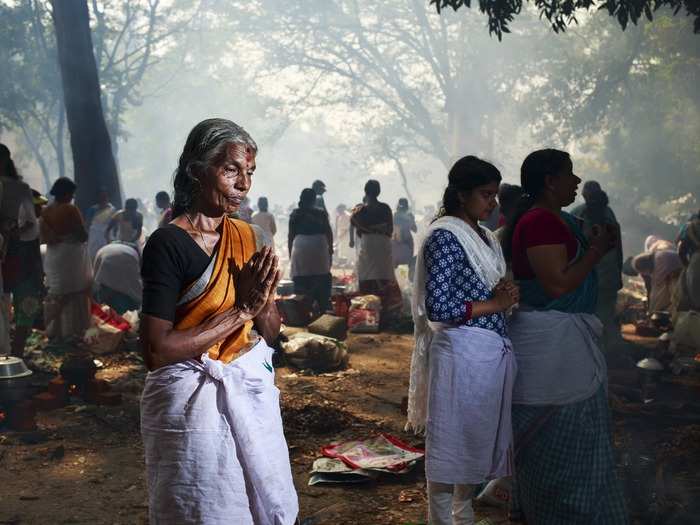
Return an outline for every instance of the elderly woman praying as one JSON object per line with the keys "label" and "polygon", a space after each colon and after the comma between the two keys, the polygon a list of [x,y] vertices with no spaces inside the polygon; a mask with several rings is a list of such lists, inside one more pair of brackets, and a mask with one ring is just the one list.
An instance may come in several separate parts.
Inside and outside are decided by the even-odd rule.
{"label": "elderly woman praying", "polygon": [[148,371],[141,403],[141,423],[148,477],[150,523],[183,523],[290,524],[296,521],[298,506],[280,414],[278,389],[274,385],[271,344],[279,334],[280,322],[274,303],[274,291],[280,277],[277,258],[267,246],[256,252],[256,237],[249,224],[227,217],[237,211],[249,191],[256,165],[257,145],[245,130],[231,121],[217,118],[200,122],[190,131],[175,174],[173,221],[153,233],[143,252],[142,275],[144,284],[141,334]]}

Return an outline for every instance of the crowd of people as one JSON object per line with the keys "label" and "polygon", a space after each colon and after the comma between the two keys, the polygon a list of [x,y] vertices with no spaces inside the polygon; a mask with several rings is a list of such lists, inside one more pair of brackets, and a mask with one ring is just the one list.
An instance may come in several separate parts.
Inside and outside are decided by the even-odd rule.
{"label": "crowd of people", "polygon": [[[295,293],[311,298],[321,312],[331,309],[332,268],[339,262],[354,267],[358,293],[379,295],[386,319],[399,316],[403,303],[395,269],[405,264],[410,277],[415,346],[411,361],[407,428],[425,434],[428,512],[430,525],[465,525],[475,523],[471,501],[478,487],[494,479],[512,479],[511,519],[540,525],[586,523],[627,524],[629,520],[615,468],[607,390],[607,361],[622,341],[616,307],[623,273],[642,276],[647,287],[649,312],[700,310],[700,217],[692,217],[673,242],[650,236],[641,254],[623,261],[620,226],[599,183],[587,180],[581,191],[585,203],[569,212],[581,183],[569,153],[552,149],[535,150],[522,161],[519,186],[504,184],[496,166],[472,155],[457,160],[449,172],[442,201],[417,221],[406,198],[399,199],[395,211],[381,199],[380,182],[366,181],[362,203],[350,208],[341,203],[330,217],[324,198],[326,184],[319,180],[301,191],[298,204],[285,215],[271,212],[267,197],[260,197],[254,210],[248,199],[259,146],[243,128],[225,119],[208,119],[194,126],[187,139],[174,176],[174,191],[156,194],[157,224],[146,240],[145,221],[136,199],[127,199],[122,210],[115,209],[105,191],[84,216],[72,202],[77,186],[65,177],[52,184],[50,202],[21,181],[7,147],[0,145],[3,306],[0,329],[9,334],[8,296],[13,302],[15,329],[10,351],[20,357],[31,328],[43,325],[52,340],[65,341],[80,336],[89,323],[91,300],[110,305],[119,312],[141,309],[141,342],[148,370],[141,405],[141,425],[147,469],[150,520],[154,523],[296,523],[298,508],[271,361],[281,324],[274,300],[286,256]],[[280,220],[288,220],[286,247],[276,242]]]}
{"label": "crowd of people", "polygon": [[9,148],[0,144],[0,252],[2,263],[1,273],[3,292],[0,316],[0,351],[19,357],[24,355],[27,339],[33,328],[43,328],[52,346],[80,345],[85,331],[90,325],[93,302],[110,305],[119,313],[140,309],[142,294],[140,272],[142,247],[144,242],[144,219],[136,199],[126,199],[123,210],[115,209],[106,191],[100,191],[96,203],[83,213],[73,202],[77,187],[72,180],[64,177],[57,179],[49,189],[49,200],[25,183],[17,170]]}

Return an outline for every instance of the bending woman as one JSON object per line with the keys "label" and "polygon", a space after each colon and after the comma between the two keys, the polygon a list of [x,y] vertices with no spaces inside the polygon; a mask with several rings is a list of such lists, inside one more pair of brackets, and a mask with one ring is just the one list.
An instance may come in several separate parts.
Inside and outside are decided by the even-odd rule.
{"label": "bending woman", "polygon": [[615,237],[605,229],[596,230],[589,245],[573,217],[560,210],[574,202],[580,180],[574,173],[571,159],[566,152],[549,149],[530,153],[520,169],[524,196],[505,237],[506,255],[512,257],[512,269],[521,291],[520,307],[514,315],[509,329],[518,365],[518,372],[513,393],[513,429],[515,441],[516,490],[514,496],[514,515],[522,513],[528,524],[624,524],[628,522],[621,489],[615,476],[610,417],[606,392],[607,371],[605,361],[598,346],[603,326],[596,316],[597,286],[594,268],[604,255],[616,245]]}
{"label": "bending woman", "polygon": [[242,128],[225,119],[209,119],[198,124],[189,134],[174,177],[174,220],[152,234],[143,253],[142,273],[144,284],[141,335],[148,371],[141,403],[141,425],[148,478],[150,523],[157,524],[186,523],[213,524],[226,523],[284,525],[295,523],[298,507],[280,415],[279,392],[274,383],[271,343],[278,337],[280,322],[274,303],[274,291],[279,280],[278,261],[268,246],[255,254],[256,239],[249,224],[226,217],[235,212],[250,189],[258,146]]}
{"label": "bending woman", "polygon": [[471,500],[475,485],[512,473],[511,391],[515,373],[515,363],[505,328],[505,311],[518,301],[518,288],[504,280],[506,266],[500,245],[493,233],[479,226],[479,221],[489,217],[495,208],[500,174],[494,166],[471,155],[458,161],[449,172],[449,185],[445,191],[441,216],[431,224],[418,255],[413,308],[416,344],[412,358],[407,427],[426,431],[426,476],[428,483],[430,525],[469,525],[475,523]]}

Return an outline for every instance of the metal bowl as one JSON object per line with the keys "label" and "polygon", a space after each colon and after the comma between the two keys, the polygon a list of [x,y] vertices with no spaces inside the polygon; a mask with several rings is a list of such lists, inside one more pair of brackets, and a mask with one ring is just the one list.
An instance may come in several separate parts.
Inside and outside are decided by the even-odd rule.
{"label": "metal bowl", "polygon": [[28,368],[22,359],[15,357],[14,356],[4,356],[0,356],[0,379],[11,379],[25,377],[30,375],[33,373]]}

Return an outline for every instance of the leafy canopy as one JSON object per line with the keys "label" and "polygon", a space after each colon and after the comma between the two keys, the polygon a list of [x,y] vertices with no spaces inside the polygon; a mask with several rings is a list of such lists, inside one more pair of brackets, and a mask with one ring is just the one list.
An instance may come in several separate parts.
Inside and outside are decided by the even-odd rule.
{"label": "leafy canopy", "polygon": [[[568,26],[578,23],[576,16],[577,11],[588,10],[596,7],[600,10],[606,10],[610,16],[615,17],[624,31],[630,21],[636,25],[643,15],[650,21],[653,19],[653,13],[662,8],[669,8],[676,16],[683,8],[688,16],[694,16],[694,33],[700,33],[700,1],[695,0],[531,0],[541,15],[551,22],[552,28],[555,32],[564,32]],[[503,33],[510,33],[509,25],[522,10],[524,4],[523,0],[478,0],[478,9],[488,16],[489,33],[495,33],[500,41]],[[435,6],[439,12],[446,8],[451,7],[455,11],[462,7],[470,8],[473,0],[430,0],[430,4]]]}

